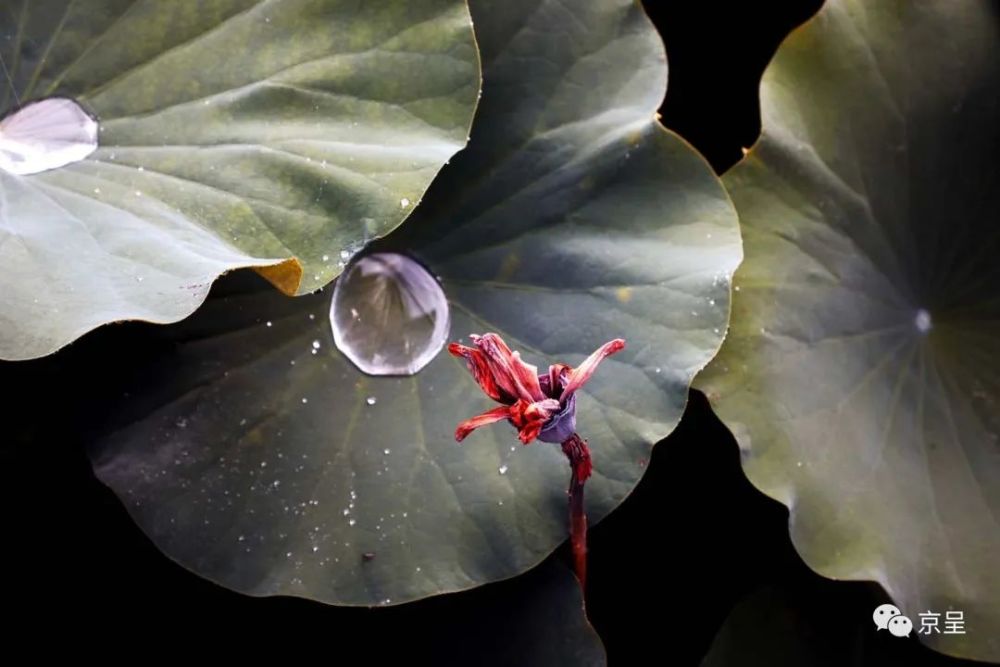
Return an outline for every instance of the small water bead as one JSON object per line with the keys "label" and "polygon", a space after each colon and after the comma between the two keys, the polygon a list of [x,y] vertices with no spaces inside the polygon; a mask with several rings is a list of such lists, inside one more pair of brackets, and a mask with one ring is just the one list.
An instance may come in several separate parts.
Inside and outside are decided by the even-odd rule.
{"label": "small water bead", "polygon": [[922,333],[928,333],[933,327],[932,319],[930,314],[926,309],[921,309],[917,312],[914,323],[918,331]]}
{"label": "small water bead", "polygon": [[406,208],[410,206],[411,201],[407,198],[406,199],[405,197],[400,200],[400,204],[401,208]]}
{"label": "small water bead", "polygon": [[372,406],[376,404],[377,400],[374,396],[370,396],[366,398],[366,404],[370,406]]}
{"label": "small water bead", "polygon": [[391,450],[389,448],[385,448],[384,450],[383,448],[383,454],[387,456],[391,453]]}
{"label": "small water bead", "polygon": [[336,346],[363,372],[373,375],[413,375],[423,368],[440,352],[447,340],[450,326],[450,318],[447,300],[439,284],[425,268],[410,258],[395,253],[377,253],[362,257],[350,265],[337,281],[331,305],[330,318]]}
{"label": "small water bead", "polygon": [[312,347],[315,351],[316,350],[320,349],[322,343],[318,340],[314,340],[313,342],[312,340]]}
{"label": "small water bead", "polygon": [[505,475],[509,469],[507,465],[505,464],[506,465],[501,465],[498,469],[498,473],[501,475]]}

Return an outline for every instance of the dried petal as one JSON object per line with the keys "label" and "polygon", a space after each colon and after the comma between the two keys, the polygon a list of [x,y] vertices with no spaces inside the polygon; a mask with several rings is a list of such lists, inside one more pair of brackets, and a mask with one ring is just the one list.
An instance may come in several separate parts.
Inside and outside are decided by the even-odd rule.
{"label": "dried petal", "polygon": [[511,421],[518,430],[520,442],[527,444],[537,438],[542,429],[551,416],[562,408],[560,404],[556,399],[547,399],[537,402],[530,402],[520,399],[510,408]]}
{"label": "dried petal", "polygon": [[592,376],[600,362],[607,357],[625,348],[625,341],[621,339],[615,339],[603,345],[586,359],[577,367],[570,372],[564,388],[560,396],[560,401],[565,401],[579,389]]}
{"label": "dried petal", "polygon": [[501,421],[510,419],[511,415],[511,407],[507,406],[500,406],[464,421],[459,424],[456,430],[455,435],[456,440],[460,442],[466,438],[472,431],[480,427]]}
{"label": "dried petal", "polygon": [[486,395],[496,401],[507,405],[511,404],[516,400],[515,396],[500,388],[494,379],[493,373],[484,354],[479,350],[456,343],[450,343],[448,349],[452,355],[465,358],[469,369],[475,379]]}
{"label": "dried petal", "polygon": [[481,336],[472,336],[473,340],[486,357],[492,371],[494,379],[499,386],[519,398],[531,401],[538,401],[546,398],[540,387],[536,367],[522,361],[518,352],[512,352],[498,335],[492,333],[488,333]]}

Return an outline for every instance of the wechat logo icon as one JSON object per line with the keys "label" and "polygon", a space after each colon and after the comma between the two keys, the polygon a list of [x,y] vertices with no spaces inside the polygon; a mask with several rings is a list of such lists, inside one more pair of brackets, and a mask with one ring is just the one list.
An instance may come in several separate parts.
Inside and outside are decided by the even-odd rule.
{"label": "wechat logo icon", "polygon": [[876,608],[873,614],[873,620],[878,631],[886,629],[895,637],[905,637],[909,635],[913,628],[912,620],[901,614],[900,610],[895,606],[891,604],[883,604]]}

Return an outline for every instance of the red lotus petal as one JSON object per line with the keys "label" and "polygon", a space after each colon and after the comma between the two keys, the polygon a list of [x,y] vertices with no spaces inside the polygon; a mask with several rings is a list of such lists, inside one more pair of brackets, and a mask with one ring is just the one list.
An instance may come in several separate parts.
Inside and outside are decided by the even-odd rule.
{"label": "red lotus petal", "polygon": [[498,402],[509,405],[514,402],[515,397],[498,387],[485,356],[481,351],[456,343],[451,343],[448,347],[449,352],[455,356],[465,358],[468,367],[474,378],[486,395]]}
{"label": "red lotus petal", "polygon": [[551,416],[561,408],[559,402],[553,399],[547,399],[537,402],[529,402],[520,398],[510,409],[510,419],[519,432],[519,439],[526,445],[535,439]]}
{"label": "red lotus petal", "polygon": [[512,408],[507,406],[500,406],[462,422],[458,426],[455,433],[456,440],[460,442],[466,438],[471,432],[479,427],[506,420],[511,418],[511,412]]}
{"label": "red lotus petal", "polygon": [[547,390],[546,394],[553,398],[558,398],[562,391],[564,374],[568,374],[571,368],[565,364],[557,363],[550,366],[546,379],[546,386],[542,388]]}
{"label": "red lotus petal", "polygon": [[621,339],[615,339],[603,345],[569,373],[568,379],[559,399],[562,403],[589,380],[602,360],[611,355],[625,348],[625,341]]}
{"label": "red lotus petal", "polygon": [[513,396],[530,401],[539,401],[545,398],[538,381],[537,368],[522,361],[518,352],[513,352],[497,334],[487,333],[480,336],[472,336],[473,341],[485,355],[492,371],[494,379],[501,388],[509,391]]}

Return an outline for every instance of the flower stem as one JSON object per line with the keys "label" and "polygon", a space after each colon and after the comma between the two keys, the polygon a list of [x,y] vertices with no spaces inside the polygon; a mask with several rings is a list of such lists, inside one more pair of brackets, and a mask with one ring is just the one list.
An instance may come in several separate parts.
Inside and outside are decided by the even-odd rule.
{"label": "flower stem", "polygon": [[584,496],[584,484],[591,474],[592,470],[591,456],[586,442],[575,432],[561,444],[563,452],[568,458],[571,469],[571,477],[568,493],[569,498],[570,538],[575,572],[582,589],[586,586],[587,517],[585,513]]}

